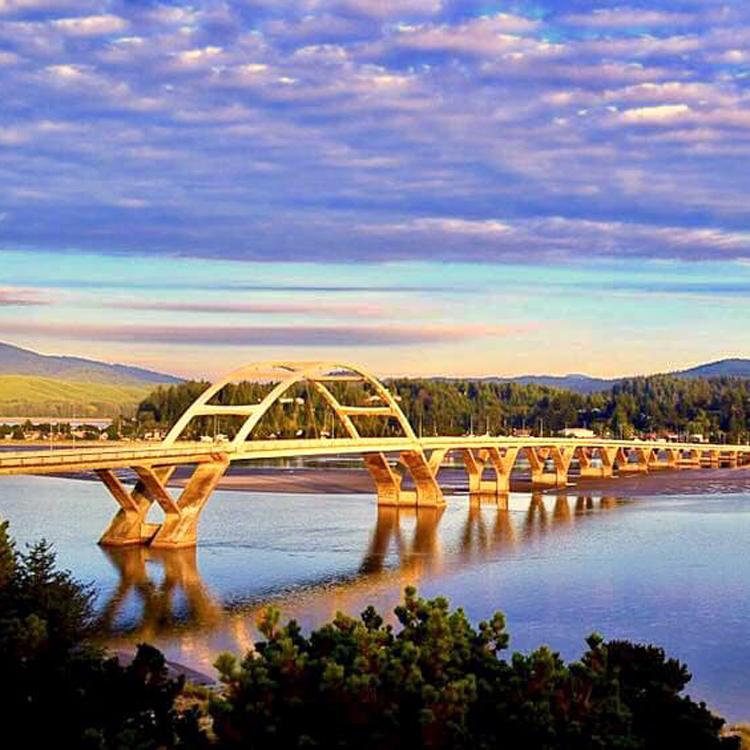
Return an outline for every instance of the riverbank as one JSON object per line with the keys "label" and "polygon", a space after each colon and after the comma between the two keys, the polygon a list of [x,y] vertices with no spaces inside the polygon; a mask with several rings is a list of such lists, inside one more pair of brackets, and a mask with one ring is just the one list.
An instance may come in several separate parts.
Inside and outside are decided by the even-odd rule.
{"label": "riverbank", "polygon": [[[608,494],[619,497],[677,495],[750,493],[750,466],[737,468],[660,470],[644,474],[617,476],[606,479],[594,479],[573,477],[566,487],[545,490],[545,494]],[[218,489],[240,491],[301,494],[374,494],[374,485],[368,471],[363,468],[256,468],[245,466],[232,466],[219,483]],[[439,477],[447,479],[446,493],[467,492],[468,488],[464,472],[460,469],[444,469]],[[528,492],[531,484],[521,476],[512,480],[513,491]],[[187,477],[178,475],[168,484],[178,487],[186,486]]]}

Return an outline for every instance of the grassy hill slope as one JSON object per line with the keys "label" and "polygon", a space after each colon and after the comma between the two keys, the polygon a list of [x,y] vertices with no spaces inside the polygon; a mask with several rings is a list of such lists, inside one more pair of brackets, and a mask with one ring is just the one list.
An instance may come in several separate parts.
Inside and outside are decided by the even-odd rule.
{"label": "grassy hill slope", "polygon": [[26,375],[0,375],[0,416],[47,416],[51,417],[108,416],[132,413],[137,405],[154,387],[152,383],[119,385],[113,384],[69,381]]}
{"label": "grassy hill slope", "polygon": [[33,351],[2,342],[0,342],[0,375],[22,375],[56,379],[68,382],[85,383],[103,383],[121,385],[139,385],[143,383],[157,384],[182,382],[180,378],[134,366],[106,363],[78,357],[50,355],[43,355]]}

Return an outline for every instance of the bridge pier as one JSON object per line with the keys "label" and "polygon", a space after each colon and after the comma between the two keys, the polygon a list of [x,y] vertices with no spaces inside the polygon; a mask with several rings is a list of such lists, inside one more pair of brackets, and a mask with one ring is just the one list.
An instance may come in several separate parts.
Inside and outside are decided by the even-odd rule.
{"label": "bridge pier", "polygon": [[[649,468],[649,457],[645,448],[619,448],[617,456],[617,470],[619,474],[642,473],[647,473]],[[631,451],[635,453],[636,462],[630,462]]]}
{"label": "bridge pier", "polygon": [[[148,545],[158,529],[156,525],[146,523],[146,517],[154,501],[143,482],[139,480],[132,491],[128,491],[112,469],[96,469],[95,472],[120,506],[112,520],[100,539],[98,544],[106,546]],[[159,482],[165,485],[176,467],[158,467],[153,470]]]}
{"label": "bridge pier", "polygon": [[[176,501],[165,487],[176,466],[152,467],[139,466],[133,467],[140,479],[130,493],[111,469],[97,469],[96,473],[121,507],[98,542],[103,546],[147,545],[153,548],[174,549],[195,546],[197,542],[197,526],[201,512],[229,463],[227,458],[198,464]],[[164,510],[164,521],[160,524],[146,524],[146,517],[154,501]]]}
{"label": "bridge pier", "polygon": [[[599,447],[590,449],[582,447],[578,449],[580,466],[580,477],[585,478],[608,478],[613,476],[614,466],[617,454],[617,449],[613,448]],[[592,466],[592,460],[595,452],[598,452],[601,462],[601,467],[596,467]]]}
{"label": "bridge pier", "polygon": [[[383,453],[364,454],[365,463],[376,485],[379,506],[401,506],[440,507],[445,505],[445,499],[436,478],[439,462],[444,454],[435,457],[437,465],[427,459],[422,451],[403,451],[399,457],[405,471],[399,471],[396,467],[392,467]],[[412,491],[402,489],[405,472],[409,473],[416,489]]]}
{"label": "bridge pier", "polygon": [[[564,465],[565,459],[561,458],[559,448],[538,448],[527,446],[525,450],[531,473],[531,484],[533,489],[552,488],[567,485],[567,469]],[[554,465],[554,471],[550,472],[546,471],[547,458],[552,458]],[[567,460],[568,466],[572,457],[572,450]]]}
{"label": "bridge pier", "polygon": [[[470,495],[499,495],[508,494],[510,487],[510,475],[520,449],[513,447],[509,447],[503,452],[497,448],[485,448],[477,451],[467,448],[461,451],[469,480],[469,489]],[[490,468],[492,472],[492,480],[483,480],[483,474],[486,468]]]}
{"label": "bridge pier", "polygon": [[[665,451],[661,451],[657,449],[652,449],[647,452],[648,458],[648,469],[651,470],[672,469],[677,468],[677,462],[675,452],[669,450]],[[661,460],[661,453],[665,453],[665,460]]]}
{"label": "bridge pier", "polygon": [[[703,452],[693,448],[689,449],[683,449],[679,451],[680,456],[678,460],[680,468],[700,468],[701,466]],[[718,453],[716,453],[716,459],[711,455],[711,465],[713,468],[714,464],[714,459],[717,463],[715,465],[717,468],[718,466]]]}
{"label": "bridge pier", "polygon": [[720,463],[719,458],[719,452],[715,450],[710,450],[705,452],[701,452],[700,459],[700,463],[701,467],[712,468],[719,468]]}
{"label": "bridge pier", "polygon": [[728,468],[738,468],[738,452],[734,451],[727,451],[723,459],[724,466]]}

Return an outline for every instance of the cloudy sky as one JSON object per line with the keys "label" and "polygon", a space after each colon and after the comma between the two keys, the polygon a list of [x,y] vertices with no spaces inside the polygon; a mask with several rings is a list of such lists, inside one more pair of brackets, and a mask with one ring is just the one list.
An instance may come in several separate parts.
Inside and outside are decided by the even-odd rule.
{"label": "cloudy sky", "polygon": [[248,360],[322,357],[359,362],[382,374],[509,374],[577,371],[603,376],[658,371],[750,352],[750,5],[744,0],[651,0],[647,2],[415,0],[197,0],[191,4],[129,0],[0,0],[0,340],[44,351],[136,363],[184,375],[213,375]]}

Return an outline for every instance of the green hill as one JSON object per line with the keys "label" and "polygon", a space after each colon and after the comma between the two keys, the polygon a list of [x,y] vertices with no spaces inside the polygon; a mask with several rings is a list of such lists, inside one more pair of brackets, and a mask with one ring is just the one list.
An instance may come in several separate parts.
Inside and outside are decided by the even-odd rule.
{"label": "green hill", "polygon": [[138,403],[153,389],[153,383],[119,385],[113,384],[69,381],[26,375],[0,375],[0,416],[89,417],[101,417],[133,414]]}

